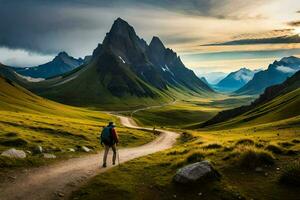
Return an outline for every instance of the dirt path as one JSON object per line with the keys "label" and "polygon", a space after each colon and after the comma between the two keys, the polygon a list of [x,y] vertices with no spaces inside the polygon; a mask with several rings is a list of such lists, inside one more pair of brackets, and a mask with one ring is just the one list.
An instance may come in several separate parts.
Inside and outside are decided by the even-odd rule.
{"label": "dirt path", "polygon": [[[101,151],[100,153],[72,159],[48,166],[31,169],[23,173],[18,174],[16,178],[12,182],[0,183],[0,200],[43,200],[64,199],[68,199],[70,194],[89,179],[99,173],[102,173],[111,168],[110,164],[107,168],[100,168],[100,162],[103,154]],[[174,132],[163,130],[158,130],[162,132],[160,136],[153,141],[142,146],[131,148],[124,148],[119,150],[120,158],[120,163],[128,161],[132,159],[170,148],[175,142],[178,135]],[[121,123],[129,128],[142,129],[150,129],[148,128],[138,127],[130,117],[119,116]]]}

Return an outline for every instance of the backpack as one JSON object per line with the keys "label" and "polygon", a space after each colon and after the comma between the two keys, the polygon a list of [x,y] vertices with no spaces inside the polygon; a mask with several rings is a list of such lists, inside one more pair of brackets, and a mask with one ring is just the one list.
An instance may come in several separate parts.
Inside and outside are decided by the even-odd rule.
{"label": "backpack", "polygon": [[101,133],[101,143],[107,144],[111,144],[112,142],[111,127],[104,127]]}

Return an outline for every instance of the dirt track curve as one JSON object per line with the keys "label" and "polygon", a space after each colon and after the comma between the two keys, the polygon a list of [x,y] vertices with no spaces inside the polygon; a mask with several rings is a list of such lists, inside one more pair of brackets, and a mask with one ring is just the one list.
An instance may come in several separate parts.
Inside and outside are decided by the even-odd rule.
{"label": "dirt track curve", "polygon": [[[64,199],[68,199],[71,193],[91,178],[96,175],[104,172],[112,167],[110,164],[107,168],[100,168],[101,160],[103,152],[71,159],[47,166],[37,168],[33,168],[22,172],[18,172],[14,180],[0,184],[0,200],[43,200]],[[174,132],[157,129],[162,133],[155,140],[147,144],[138,147],[128,148],[123,148],[119,150],[120,159],[120,163],[126,162],[135,158],[143,156],[167,149],[173,146],[176,141],[178,134]],[[132,119],[124,116],[118,116],[122,124],[130,128],[141,129],[149,129],[147,128],[138,127]]]}

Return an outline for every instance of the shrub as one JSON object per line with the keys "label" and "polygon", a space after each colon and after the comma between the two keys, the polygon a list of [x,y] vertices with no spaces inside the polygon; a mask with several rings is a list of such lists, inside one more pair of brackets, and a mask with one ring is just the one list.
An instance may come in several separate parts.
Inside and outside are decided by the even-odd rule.
{"label": "shrub", "polygon": [[293,156],[297,155],[299,153],[297,151],[293,150],[288,150],[286,153],[286,155]]}
{"label": "shrub", "polygon": [[185,132],[183,132],[180,137],[180,139],[181,143],[185,143],[190,141],[194,139],[194,136],[192,134]]}
{"label": "shrub", "polygon": [[190,163],[198,162],[203,160],[205,156],[203,152],[201,152],[197,151],[199,152],[194,152],[188,155],[188,157],[186,159],[187,162]]}
{"label": "shrub", "polygon": [[9,137],[14,137],[18,136],[18,134],[13,132],[9,132],[9,133],[4,134],[4,136]]}
{"label": "shrub", "polygon": [[236,144],[237,145],[254,145],[254,141],[250,139],[241,139],[237,141]]}
{"label": "shrub", "polygon": [[213,144],[209,144],[206,146],[204,146],[204,149],[217,149],[222,148],[222,145],[215,143],[211,143]]}
{"label": "shrub", "polygon": [[292,142],[296,144],[300,143],[300,140],[296,139],[292,140]]}
{"label": "shrub", "polygon": [[187,153],[191,150],[189,149],[185,149],[181,150],[176,150],[168,152],[167,155],[182,155]]}
{"label": "shrub", "polygon": [[266,149],[267,150],[272,152],[273,153],[278,154],[282,154],[283,152],[283,150],[281,149],[282,148],[276,145],[271,145],[271,144],[267,146]]}
{"label": "shrub", "polygon": [[294,146],[294,144],[289,142],[283,142],[279,143],[280,146],[285,147],[289,147]]}
{"label": "shrub", "polygon": [[279,182],[286,185],[293,186],[300,186],[300,162],[298,161],[299,162],[295,162],[288,165],[284,168],[282,173],[279,179]]}
{"label": "shrub", "polygon": [[14,139],[7,139],[0,141],[0,144],[6,146],[18,147],[27,145],[28,143],[27,141],[21,138],[18,138]]}
{"label": "shrub", "polygon": [[233,147],[229,147],[227,146],[223,148],[223,151],[226,152],[232,151],[234,148]]}
{"label": "shrub", "polygon": [[237,163],[238,163],[240,167],[244,168],[253,169],[260,166],[267,165],[273,165],[275,159],[272,153],[268,151],[260,149],[255,148],[255,147],[244,146],[242,147],[237,149],[235,153],[237,153],[238,154],[237,159],[238,159]]}

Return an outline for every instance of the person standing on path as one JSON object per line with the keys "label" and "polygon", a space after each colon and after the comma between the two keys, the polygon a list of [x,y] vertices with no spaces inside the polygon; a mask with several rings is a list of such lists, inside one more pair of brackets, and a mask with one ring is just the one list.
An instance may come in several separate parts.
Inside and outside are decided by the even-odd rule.
{"label": "person standing on path", "polygon": [[103,165],[101,166],[105,167],[107,166],[106,162],[107,160],[107,156],[110,148],[112,148],[113,152],[112,164],[115,165],[117,153],[116,146],[118,144],[119,140],[118,135],[115,129],[115,126],[113,122],[109,122],[109,124],[105,127],[103,129],[101,133],[101,145],[105,147],[103,159]]}

